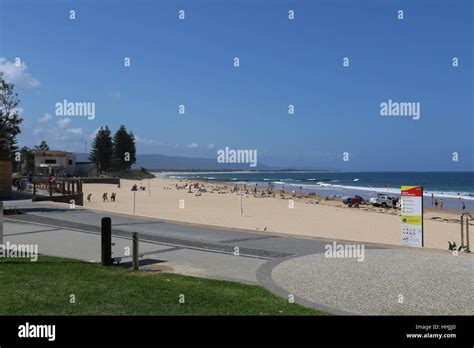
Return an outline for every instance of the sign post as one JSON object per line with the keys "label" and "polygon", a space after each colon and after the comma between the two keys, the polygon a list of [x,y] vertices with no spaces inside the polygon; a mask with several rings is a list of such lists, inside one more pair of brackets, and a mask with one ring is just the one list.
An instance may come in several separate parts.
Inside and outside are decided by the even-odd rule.
{"label": "sign post", "polygon": [[402,186],[401,189],[401,245],[421,247],[424,247],[423,223],[423,186]]}
{"label": "sign post", "polygon": [[242,197],[242,191],[243,190],[239,189],[240,203],[240,216],[243,216],[243,212]]}
{"label": "sign post", "polygon": [[133,191],[134,193],[133,209],[133,214],[135,214],[136,199],[136,191]]}
{"label": "sign post", "polygon": [[135,214],[136,198],[137,185],[136,184],[134,185],[133,186],[131,191],[133,191],[133,214]]}

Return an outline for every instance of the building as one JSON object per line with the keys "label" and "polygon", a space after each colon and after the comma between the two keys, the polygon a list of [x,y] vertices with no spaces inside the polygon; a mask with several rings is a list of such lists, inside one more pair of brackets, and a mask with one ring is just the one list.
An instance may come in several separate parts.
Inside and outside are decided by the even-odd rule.
{"label": "building", "polygon": [[76,167],[76,157],[75,153],[60,151],[35,151],[34,155],[35,171],[35,175],[41,175],[70,176],[75,175]]}
{"label": "building", "polygon": [[97,171],[95,163],[90,161],[76,162],[76,154],[71,152],[59,151],[34,151],[34,174],[37,176],[45,176],[54,175],[59,177],[66,176],[74,176],[78,177],[95,176],[97,175]]}

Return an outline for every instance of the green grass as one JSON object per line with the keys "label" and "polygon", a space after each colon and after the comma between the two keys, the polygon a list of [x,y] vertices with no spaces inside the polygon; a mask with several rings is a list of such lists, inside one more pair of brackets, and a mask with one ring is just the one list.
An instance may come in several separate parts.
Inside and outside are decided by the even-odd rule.
{"label": "green grass", "polygon": [[[119,267],[106,267],[96,264],[61,258],[41,256],[36,263],[26,259],[1,259],[0,264],[0,315],[321,315],[325,313],[296,304],[292,304],[272,294],[262,287],[242,284],[234,282],[213,280],[172,274],[134,271]],[[185,303],[179,303],[179,294],[184,294]],[[70,303],[70,294],[75,294],[75,304]]]}

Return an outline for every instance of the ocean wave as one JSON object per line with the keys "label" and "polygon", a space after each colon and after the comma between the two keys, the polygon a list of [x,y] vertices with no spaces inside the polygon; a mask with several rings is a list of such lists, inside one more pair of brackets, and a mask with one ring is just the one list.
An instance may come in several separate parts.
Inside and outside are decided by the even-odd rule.
{"label": "ocean wave", "polygon": [[290,183],[289,185],[288,183],[288,186],[301,188],[306,189],[310,189],[308,190],[314,189],[319,187],[316,185],[298,184],[294,183]]}
{"label": "ocean wave", "polygon": [[[356,190],[374,193],[383,193],[399,195],[402,193],[400,188],[373,187],[354,186],[348,185],[343,185],[323,183],[318,183],[318,186],[326,188],[330,188],[352,190]],[[459,192],[458,196],[458,192],[438,191],[429,191],[425,190],[423,194],[426,197],[431,197],[432,193],[434,197],[441,198],[449,198],[470,200],[474,200],[474,195],[469,192]]]}
{"label": "ocean wave", "polygon": [[333,179],[329,179],[323,178],[324,179],[318,178],[304,178],[306,179],[302,179],[301,181],[318,182],[331,182],[335,181]]}

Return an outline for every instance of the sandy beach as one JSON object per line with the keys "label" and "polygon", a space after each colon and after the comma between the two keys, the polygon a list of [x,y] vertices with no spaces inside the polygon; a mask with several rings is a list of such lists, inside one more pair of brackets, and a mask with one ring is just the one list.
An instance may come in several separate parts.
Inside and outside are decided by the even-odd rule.
{"label": "sandy beach", "polygon": [[[84,184],[84,208],[128,214],[133,214],[133,199],[134,193],[130,190],[135,183],[139,189],[142,183],[146,189],[135,192],[136,197],[135,214],[139,216],[159,218],[169,220],[250,230],[255,231],[280,233],[284,234],[396,245],[400,245],[400,216],[398,210],[362,206],[358,208],[349,208],[336,200],[326,200],[320,197],[300,197],[287,193],[281,195],[279,191],[275,192],[275,196],[261,197],[262,191],[257,192],[255,197],[252,190],[242,197],[243,215],[240,215],[240,200],[238,192],[233,192],[233,186],[204,182],[199,183],[206,191],[200,192],[193,187],[190,194],[187,189],[182,188],[185,184],[185,180],[162,178],[156,178],[149,180],[140,181],[121,180],[121,188],[108,184]],[[425,212],[424,228],[425,247],[430,248],[447,250],[449,240],[460,244],[460,233],[459,214],[454,212],[436,211],[429,209]],[[101,196],[104,192],[108,193],[109,201],[104,203]],[[112,192],[116,192],[116,201],[111,203],[110,198]],[[91,193],[91,203],[85,198]]]}

